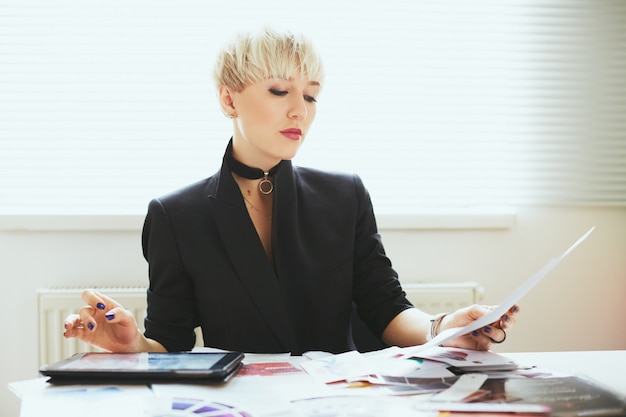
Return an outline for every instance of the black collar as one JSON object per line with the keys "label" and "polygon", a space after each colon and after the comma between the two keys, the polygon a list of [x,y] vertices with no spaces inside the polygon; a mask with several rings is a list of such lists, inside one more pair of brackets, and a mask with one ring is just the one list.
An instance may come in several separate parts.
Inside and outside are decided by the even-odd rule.
{"label": "black collar", "polygon": [[265,172],[259,168],[254,168],[246,165],[235,159],[232,155],[232,138],[228,145],[224,158],[224,160],[231,171],[240,176],[251,180],[265,178],[269,176],[273,176],[277,171],[281,164],[281,162],[269,170],[271,171]]}

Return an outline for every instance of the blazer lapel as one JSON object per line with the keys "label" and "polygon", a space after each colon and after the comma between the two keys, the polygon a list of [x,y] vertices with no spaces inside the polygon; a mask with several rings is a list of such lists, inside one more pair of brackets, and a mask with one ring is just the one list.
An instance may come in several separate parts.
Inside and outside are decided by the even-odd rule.
{"label": "blazer lapel", "polygon": [[210,203],[213,209],[218,229],[222,240],[240,279],[264,319],[286,351],[291,352],[299,352],[296,341],[287,315],[277,277],[267,258],[255,229],[244,205],[238,186],[227,169],[222,165],[217,193],[216,197],[210,196]]}

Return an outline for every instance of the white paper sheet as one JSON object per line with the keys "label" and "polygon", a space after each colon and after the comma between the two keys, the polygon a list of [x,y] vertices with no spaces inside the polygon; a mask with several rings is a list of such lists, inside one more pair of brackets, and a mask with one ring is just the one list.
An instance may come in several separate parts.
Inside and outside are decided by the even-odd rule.
{"label": "white paper sheet", "polygon": [[48,386],[42,390],[23,393],[20,417],[60,416],[67,417],[108,417],[112,416],[121,417],[132,417],[143,416],[154,395],[147,386],[115,386],[99,385],[87,386],[69,385],[67,386]]}
{"label": "white paper sheet", "polygon": [[416,353],[434,346],[440,345],[450,340],[472,332],[497,321],[527,293],[538,283],[575,248],[583,242],[594,230],[596,226],[593,226],[573,244],[560,256],[551,260],[527,280],[507,297],[495,308],[489,313],[463,327],[447,329],[443,331],[430,341],[425,344],[411,347],[403,348],[401,353],[403,357],[410,357]]}
{"label": "white paper sheet", "polygon": [[506,356],[490,351],[480,351],[468,349],[436,346],[422,351],[416,354],[416,358],[420,358],[429,361],[438,361],[462,370],[468,372],[510,371],[518,369],[516,362]]}
{"label": "white paper sheet", "polygon": [[404,375],[416,371],[420,366],[419,362],[400,360],[383,355],[371,356],[364,355],[356,351],[352,351],[343,353],[301,363],[302,368],[311,376],[318,381],[325,384],[342,381],[351,380],[372,374],[394,375]]}

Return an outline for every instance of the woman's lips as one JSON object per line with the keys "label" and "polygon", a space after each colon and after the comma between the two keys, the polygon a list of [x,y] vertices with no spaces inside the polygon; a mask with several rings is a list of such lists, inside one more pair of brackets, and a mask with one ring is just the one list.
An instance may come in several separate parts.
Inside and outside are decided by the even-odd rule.
{"label": "woman's lips", "polygon": [[301,129],[294,128],[291,128],[280,131],[281,134],[289,139],[294,140],[300,140],[302,136],[302,132]]}

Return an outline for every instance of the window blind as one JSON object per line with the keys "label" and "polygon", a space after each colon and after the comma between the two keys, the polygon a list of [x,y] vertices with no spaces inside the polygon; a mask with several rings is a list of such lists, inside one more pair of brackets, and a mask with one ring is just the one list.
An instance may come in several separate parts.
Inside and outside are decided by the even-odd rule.
{"label": "window blind", "polygon": [[272,25],[300,31],[312,39],[324,59],[328,75],[318,102],[317,119],[294,164],[360,174],[369,190],[378,213],[409,213],[425,209],[505,205],[626,206],[626,53],[626,4],[620,1],[545,0],[541,1],[449,0],[335,2],[236,1],[232,2],[119,0],[105,1],[0,1],[0,214],[144,214],[148,200],[216,172],[232,128],[220,112],[211,78],[212,62],[222,44],[239,31]]}

